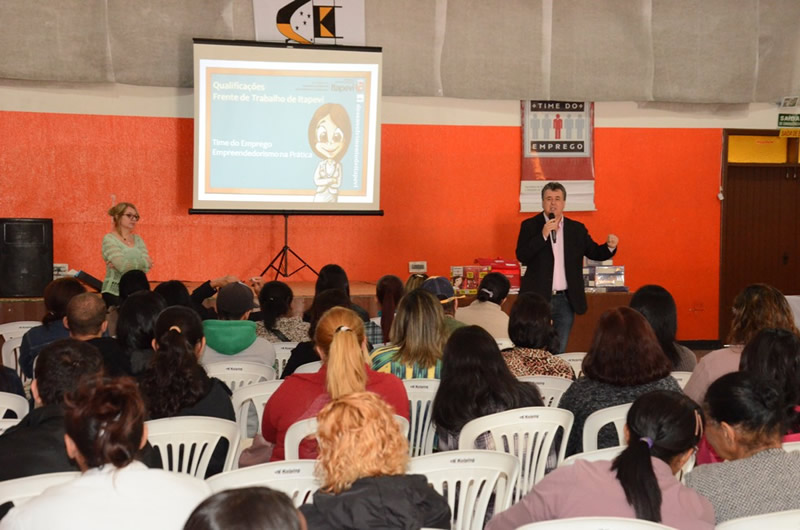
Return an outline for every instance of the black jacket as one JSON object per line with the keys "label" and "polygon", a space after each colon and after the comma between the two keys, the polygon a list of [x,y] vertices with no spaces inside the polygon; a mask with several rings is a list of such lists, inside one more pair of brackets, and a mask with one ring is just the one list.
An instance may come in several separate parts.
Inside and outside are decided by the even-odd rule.
{"label": "black jacket", "polygon": [[450,509],[446,500],[433,489],[423,475],[395,475],[358,479],[350,489],[337,495],[316,491],[313,504],[304,504],[300,509],[307,521],[309,530],[326,529],[369,529],[374,530],[393,529],[450,528]]}

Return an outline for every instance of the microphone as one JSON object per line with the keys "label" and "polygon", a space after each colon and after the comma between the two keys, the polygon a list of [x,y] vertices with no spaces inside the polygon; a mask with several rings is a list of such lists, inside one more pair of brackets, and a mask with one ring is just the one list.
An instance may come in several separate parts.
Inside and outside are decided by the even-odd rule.
{"label": "microphone", "polygon": [[[555,230],[551,230],[550,235],[554,244],[557,242],[557,231]],[[550,219],[554,219],[555,218],[555,214],[551,211],[548,215],[549,220]]]}

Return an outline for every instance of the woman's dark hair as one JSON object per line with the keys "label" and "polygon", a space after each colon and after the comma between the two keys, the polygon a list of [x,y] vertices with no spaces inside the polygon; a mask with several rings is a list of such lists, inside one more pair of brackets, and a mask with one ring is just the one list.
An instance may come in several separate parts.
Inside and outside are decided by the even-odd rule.
{"label": "woman's dark hair", "polygon": [[315,285],[315,295],[329,289],[341,289],[350,297],[350,290],[349,281],[346,273],[341,266],[334,264],[327,264],[320,269]]}
{"label": "woman's dark hair", "polygon": [[316,326],[326,311],[337,306],[348,308],[350,307],[350,298],[342,289],[327,289],[317,294],[313,299],[311,308],[309,309],[310,319],[309,337],[313,340],[316,330]]}
{"label": "woman's dark hair", "polygon": [[642,314],[626,306],[607,310],[600,316],[591,344],[582,364],[582,370],[587,378],[617,386],[635,386],[659,380],[669,375],[672,369],[671,363],[662,350],[652,329]]}
{"label": "woman's dark hair", "polygon": [[279,281],[270,281],[263,285],[258,297],[265,328],[269,330],[274,328],[278,318],[287,314],[290,310],[293,299],[293,293],[290,287],[286,283]]}
{"label": "woman's dark hair", "polygon": [[153,292],[157,293],[163,297],[167,304],[167,306],[176,306],[193,307],[193,304],[190,293],[184,283],[179,280],[170,280],[159,284],[153,289]]}
{"label": "woman's dark hair", "polygon": [[442,362],[440,385],[434,400],[432,415],[434,423],[438,426],[451,431],[458,431],[469,421],[495,412],[530,406],[544,406],[541,396],[535,384],[521,382],[510,372],[494,338],[483,328],[474,325],[455,329],[444,347]]}
{"label": "woman's dark hair", "polygon": [[628,445],[613,461],[611,470],[616,470],[616,475],[624,490],[628,503],[634,508],[637,518],[661,523],[662,494],[652,466],[651,455],[671,465],[675,458],[696,446],[702,437],[703,429],[702,411],[696,403],[682,393],[665,390],[659,390],[639,396],[629,410],[626,422],[630,436]]}
{"label": "woman's dark hair", "polygon": [[780,440],[783,434],[785,417],[783,406],[783,393],[772,380],[765,379],[749,372],[734,372],[721,377],[711,384],[706,393],[703,405],[707,417],[718,423],[724,422],[732,426],[738,426],[744,432],[740,442],[751,450],[764,445],[766,441]]}
{"label": "woman's dark hair", "polygon": [[275,529],[300,530],[301,526],[299,515],[291,500],[285,493],[265,487],[247,487],[221,491],[209,497],[196,507],[184,526],[184,530],[270,530]]}
{"label": "woman's dark hair", "polygon": [[785,432],[800,432],[800,414],[795,409],[800,403],[800,337],[787,330],[769,328],[761,331],[745,347],[741,355],[739,369],[743,371],[747,371],[761,378],[772,380],[783,392],[787,422]]}
{"label": "woman's dark hair", "polygon": [[124,302],[127,297],[138,291],[150,291],[150,285],[147,276],[143,271],[134,269],[126,272],[121,276],[119,283],[119,301],[120,305]]}
{"label": "woman's dark hair", "polygon": [[508,328],[509,337],[515,346],[523,348],[541,349],[550,352],[558,351],[559,345],[558,335],[551,323],[552,319],[550,305],[539,293],[524,293],[519,295],[510,312]]}
{"label": "woman's dark hair", "polygon": [[642,313],[653,329],[660,345],[672,364],[673,368],[681,362],[680,355],[675,343],[675,338],[677,331],[677,307],[671,294],[664,288],[658,285],[645,285],[635,292],[630,303],[630,307]]}
{"label": "woman's dark hair", "polygon": [[116,330],[118,344],[127,355],[136,350],[148,350],[152,348],[152,341],[155,336],[155,323],[160,313],[166,308],[167,304],[162,296],[156,292],[142,291],[133,294],[126,299],[119,310]]}
{"label": "woman's dark hair", "polygon": [[85,288],[77,279],[70,277],[56,279],[46,286],[43,294],[45,307],[47,312],[42,319],[42,324],[47,324],[54,321],[61,321],[66,314],[67,307],[70,301],[74,296],[86,292]]}
{"label": "woman's dark hair", "polygon": [[500,305],[508,295],[510,287],[510,282],[506,276],[497,272],[490,272],[483,278],[478,287],[477,300],[484,302],[488,301]]}
{"label": "woman's dark hair", "polygon": [[120,469],[132,462],[141,445],[145,418],[145,409],[135,381],[130,378],[107,379],[97,378],[83,381],[74,392],[65,396],[64,404],[66,433],[73,441],[89,468],[96,468],[109,463]]}
{"label": "woman's dark hair", "polygon": [[392,275],[385,275],[378,280],[376,287],[376,295],[380,305],[381,315],[380,324],[382,331],[384,342],[389,342],[390,331],[397,305],[404,294],[404,286],[402,281],[399,277]]}
{"label": "woman's dark hair", "polygon": [[71,338],[66,338],[55,341],[43,347],[36,359],[35,374],[39,396],[44,405],[62,405],[65,395],[75,391],[81,378],[85,376],[92,377],[101,376],[104,370],[103,357],[97,348],[87,342]]}
{"label": "woman's dark hair", "polygon": [[150,419],[155,419],[174,416],[183,408],[196,404],[209,390],[211,382],[204,369],[198,362],[195,349],[204,336],[202,323],[199,316],[194,310],[181,306],[171,306],[160,313],[155,326],[155,335],[158,347],[153,356],[148,367],[142,375],[140,384],[147,406]]}

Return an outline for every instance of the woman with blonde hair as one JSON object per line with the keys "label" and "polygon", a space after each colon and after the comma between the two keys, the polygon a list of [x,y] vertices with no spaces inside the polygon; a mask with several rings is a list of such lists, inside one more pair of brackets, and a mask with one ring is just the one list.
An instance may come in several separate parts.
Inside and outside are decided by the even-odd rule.
{"label": "woman with blonde hair", "polygon": [[102,253],[106,268],[106,274],[101,291],[107,306],[117,305],[119,294],[119,282],[124,273],[131,270],[140,270],[147,273],[153,265],[146,246],[142,238],[138,235],[133,233],[140,218],[138,211],[133,204],[126,202],[121,202],[109,209],[108,215],[112,217],[114,228],[104,236],[102,243]]}
{"label": "woman with blonde hair", "polygon": [[391,344],[373,351],[370,355],[373,369],[383,373],[391,373],[402,379],[423,378],[440,378],[442,353],[447,336],[444,312],[438,299],[431,293],[422,289],[417,289],[402,297],[390,333]]}
{"label": "woman with blonde hair", "polygon": [[[330,401],[355,392],[371,391],[380,395],[394,409],[394,413],[409,418],[408,398],[404,385],[396,376],[374,372],[367,366],[366,340],[363,321],[355,312],[347,308],[337,306],[327,311],[316,325],[314,340],[315,348],[323,364],[317,373],[296,373],[288,377],[266,404],[262,425],[262,435],[266,441],[275,444],[270,461],[284,460],[284,443],[286,432],[291,425],[300,420],[313,417]],[[316,449],[314,441],[304,441],[300,448],[300,458],[316,458]]]}
{"label": "woman with blonde hair", "polygon": [[318,415],[318,427],[319,457],[317,463],[317,474],[323,487],[314,494],[314,502],[300,507],[310,529],[330,529],[450,527],[450,510],[446,500],[428,485],[427,479],[420,475],[405,475],[408,459],[408,446],[391,409],[381,397],[371,392],[359,392],[348,394],[327,404]]}

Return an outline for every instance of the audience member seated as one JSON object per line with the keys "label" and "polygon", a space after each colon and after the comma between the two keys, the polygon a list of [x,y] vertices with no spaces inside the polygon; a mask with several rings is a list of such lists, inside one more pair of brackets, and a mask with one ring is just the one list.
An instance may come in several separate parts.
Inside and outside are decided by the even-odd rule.
{"label": "audience member seated", "polygon": [[[19,376],[13,369],[4,366],[0,366],[0,392],[10,393],[25,397],[24,387]],[[4,418],[15,418],[15,413],[9,410],[5,414]]]}
{"label": "audience member seated", "polygon": [[625,517],[652,521],[683,530],[710,530],[714,528],[714,511],[708,500],[680,483],[674,476],[690,458],[702,432],[702,417],[697,405],[681,393],[661,390],[639,396],[628,412],[625,429],[627,446],[614,461],[598,461],[578,460],[573,465],[560,467],[546,476],[519,502],[506,511],[495,516],[488,524],[487,530],[510,530],[532,522],[575,517]]}
{"label": "audience member seated", "polygon": [[144,371],[153,355],[154,350],[152,344],[155,337],[155,324],[160,312],[166,308],[167,304],[162,296],[156,292],[142,291],[129,296],[119,309],[117,324],[117,333],[116,338],[124,354],[129,360],[132,374],[137,375]]}
{"label": "audience member seated", "polygon": [[247,487],[226,490],[216,493],[197,506],[182,530],[307,530],[305,518],[294,506],[293,502],[285,493],[265,487]]}
{"label": "audience member seated", "polygon": [[257,323],[256,331],[257,335],[271,342],[301,342],[308,339],[309,323],[305,322],[299,317],[291,316],[293,297],[292,289],[286,283],[279,281],[271,281],[263,285],[258,294],[261,312],[262,321]]}
{"label": "audience member seated", "polygon": [[444,313],[447,337],[455,330],[466,325],[466,324],[456,319],[455,317],[458,307],[458,300],[464,296],[456,296],[454,288],[448,279],[443,277],[435,276],[425,280],[422,284],[421,289],[429,292],[435,296],[440,302]]}
{"label": "audience member seated", "polygon": [[[433,404],[432,416],[437,432],[440,450],[458,450],[458,439],[462,427],[471,420],[491,414],[519,408],[545,405],[535,384],[519,382],[507,367],[494,338],[484,329],[478,326],[466,326],[453,332],[444,348],[441,382]],[[476,443],[477,449],[495,449],[487,432]]]}
{"label": "audience member seated", "polygon": [[380,308],[380,322],[381,334],[379,340],[369,341],[374,344],[383,343],[388,343],[390,340],[390,332],[392,323],[394,318],[398,303],[404,294],[404,287],[402,281],[399,277],[392,275],[384,275],[378,281],[376,285],[376,295]]}
{"label": "audience member seated", "polygon": [[215,362],[238,361],[254,362],[273,366],[275,361],[275,352],[270,342],[256,336],[256,323],[248,320],[251,310],[255,307],[254,294],[250,287],[240,282],[227,284],[219,290],[216,301],[217,319],[209,319],[202,322],[207,343],[201,359],[202,364],[206,365]]}
{"label": "audience member seated", "polygon": [[85,341],[94,346],[102,353],[106,374],[112,377],[116,377],[131,374],[130,360],[123,352],[116,340],[106,335],[108,324],[106,320],[106,313],[107,309],[104,301],[100,295],[95,293],[82,293],[72,298],[67,307],[67,313],[63,320],[70,333],[70,337],[78,340]]}
{"label": "audience member seated", "polygon": [[[368,368],[368,361],[363,322],[354,311],[342,307],[334,307],[323,315],[315,329],[315,347],[324,365],[315,373],[300,373],[289,376],[270,398],[266,405],[262,425],[262,434],[265,440],[275,445],[270,461],[283,460],[285,435],[289,427],[297,421],[315,416],[328,401],[337,399],[347,394],[366,390],[377,393],[393,407],[394,413],[409,418],[409,407],[407,393],[401,381],[393,375],[378,373]],[[300,458],[316,458],[317,447],[313,441],[305,441],[300,445]]]}
{"label": "audience member seated", "polygon": [[44,291],[44,302],[47,312],[42,319],[42,325],[34,327],[26,332],[21,340],[19,361],[25,377],[32,378],[34,361],[40,350],[48,344],[57,340],[69,337],[69,331],[64,325],[63,319],[66,315],[68,303],[73,297],[87,291],[77,279],[70,277],[56,279],[49,283]]}
{"label": "audience member seated", "polygon": [[[205,344],[202,321],[194,310],[180,306],[166,308],[159,316],[155,326],[155,352],[148,367],[140,377],[141,392],[147,407],[149,420],[179,416],[206,416],[235,421],[235,415],[230,398],[231,393],[227,386],[216,378],[209,378],[198,360]],[[222,472],[228,444],[226,440],[221,440],[214,452],[206,476]]]}
{"label": "audience member seated", "polygon": [[677,310],[675,302],[671,294],[664,288],[658,285],[645,285],[635,292],[630,303],[630,307],[642,313],[653,328],[660,345],[672,364],[672,371],[693,371],[697,363],[697,357],[691,350],[679,344],[675,340],[677,332]]}
{"label": "audience member seated", "polygon": [[800,453],[783,451],[782,441],[785,425],[784,401],[781,390],[774,381],[760,378],[746,372],[736,372],[722,376],[712,383],[706,392],[703,406],[707,417],[706,432],[707,439],[719,455],[727,461],[697,467],[686,476],[686,484],[708,498],[714,506],[717,524],[735,518],[800,508]]}
{"label": "audience member seated", "polygon": [[[345,271],[341,266],[334,264],[327,264],[320,269],[315,285],[315,297],[320,293],[329,289],[341,289],[347,294],[348,298],[351,296],[350,289],[349,280]],[[350,302],[349,308],[356,312],[365,323],[370,320],[369,313],[363,308],[354,303]],[[303,320],[309,322],[310,320],[310,312],[306,311],[303,316]]]}
{"label": "audience member seated", "polygon": [[411,273],[407,279],[404,287],[405,295],[421,287],[424,282],[428,279],[428,275],[424,273]]}
{"label": "audience member seated", "polygon": [[[582,438],[585,421],[590,414],[601,409],[632,402],[641,395],[656,390],[672,390],[680,392],[679,384],[670,374],[672,365],[662,350],[652,329],[642,314],[626,306],[608,310],[600,316],[590,347],[581,367],[585,376],[575,381],[562,396],[558,406],[574,413],[575,419],[567,447],[567,456],[583,451]],[[604,448],[618,445],[616,430],[611,424],[600,429],[597,448]]]}
{"label": "audience member seated", "polygon": [[767,284],[754,284],[747,287],[735,297],[733,308],[733,316],[727,342],[730,346],[708,353],[699,361],[684,389],[685,393],[697,402],[702,404],[706,390],[711,383],[721,376],[738,370],[742,349],[763,328],[773,328],[786,329],[794,333],[798,333],[790,306],[781,292]]}
{"label": "audience member seated", "polygon": [[320,358],[315,347],[313,339],[317,325],[322,316],[330,309],[334,307],[349,307],[350,302],[348,297],[345,292],[339,289],[329,289],[320,293],[314,297],[310,310],[309,336],[313,340],[306,340],[298,344],[292,351],[285,367],[281,375],[282,380],[291,375],[299,366],[313,362],[319,362]]}
{"label": "audience member seated", "polygon": [[423,289],[418,289],[405,295],[401,300],[391,329],[391,343],[384,347],[376,349],[370,355],[373,369],[385,373],[391,373],[402,379],[421,378],[440,378],[442,351],[448,335],[443,311],[439,300],[429,292]]}
{"label": "audience member seated", "polygon": [[517,377],[537,375],[563,377],[571,380],[575,380],[575,374],[570,364],[562,359],[551,354],[552,351],[557,351],[560,345],[557,333],[552,324],[550,305],[539,293],[528,293],[520,294],[511,309],[508,326],[508,335],[515,347],[501,352],[512,374]]}
{"label": "audience member seated", "polygon": [[189,294],[187,287],[179,280],[170,280],[159,284],[153,290],[163,296],[169,306],[179,305],[192,308],[200,315],[203,320],[215,318],[216,314],[212,308],[207,308],[203,303],[206,299],[210,298],[216,294],[219,288],[232,283],[238,282],[238,278],[234,276],[225,276],[215,279],[206,281]]}
{"label": "audience member seated", "polygon": [[71,482],[49,488],[43,494],[10,511],[0,524],[0,529],[105,529],[114,527],[137,528],[180,528],[197,505],[210,494],[210,489],[202,480],[183,474],[147,468],[132,457],[147,442],[147,429],[144,423],[145,409],[134,381],[128,378],[104,381],[99,378],[93,381],[85,381],[76,391],[65,398],[66,453],[77,462],[83,474]]}
{"label": "audience member seated", "polygon": [[119,302],[117,305],[119,306],[131,295],[137,292],[144,291],[151,291],[150,284],[145,272],[141,270],[134,269],[124,273],[120,279],[119,286]]}
{"label": "audience member seated", "polygon": [[314,495],[313,502],[300,507],[311,529],[412,528],[450,528],[450,511],[447,501],[432,488],[423,475],[405,475],[408,459],[408,446],[390,407],[378,395],[368,392],[360,392],[346,395],[332,401],[321,410],[318,416],[319,456],[317,470],[322,486]]}
{"label": "audience member seated", "polygon": [[484,328],[496,339],[503,339],[508,338],[508,329],[509,317],[502,309],[502,305],[509,293],[510,283],[506,275],[496,272],[490,272],[480,282],[476,299],[468,306],[456,310],[456,319],[468,325],[478,325]]}

